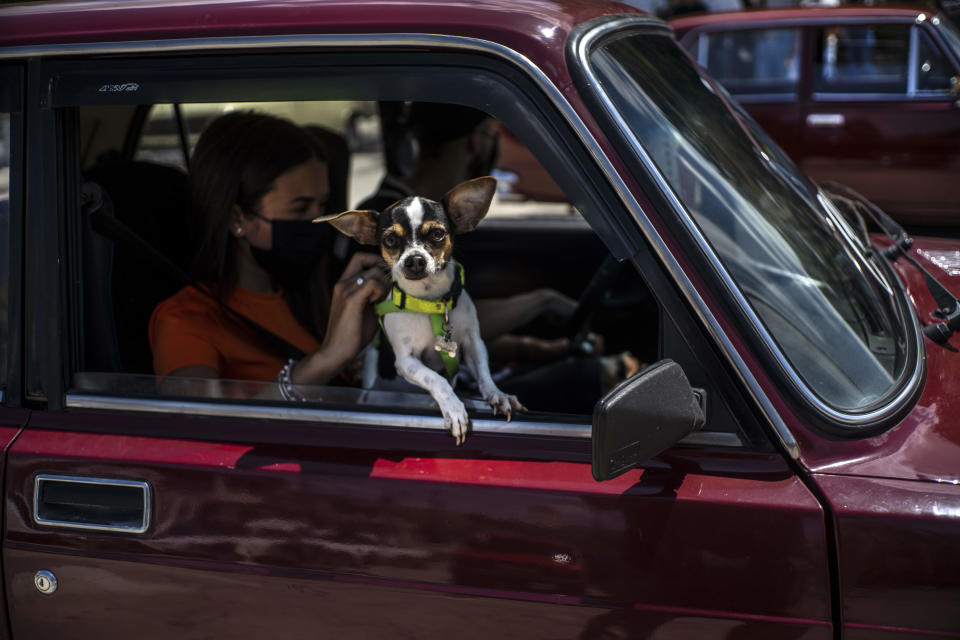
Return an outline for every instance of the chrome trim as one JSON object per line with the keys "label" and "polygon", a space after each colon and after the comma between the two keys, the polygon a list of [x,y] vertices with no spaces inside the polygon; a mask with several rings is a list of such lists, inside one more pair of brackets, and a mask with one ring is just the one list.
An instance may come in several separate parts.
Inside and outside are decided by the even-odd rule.
{"label": "chrome trim", "polygon": [[[315,46],[326,47],[387,47],[410,46],[439,47],[483,53],[501,58],[526,72],[562,115],[599,166],[624,205],[631,214],[654,251],[673,277],[705,326],[730,359],[752,398],[756,401],[778,435],[781,444],[792,458],[799,458],[799,450],[795,440],[747,366],[655,228],[646,217],[624,181],[580,117],[542,70],[520,53],[497,43],[466,37],[419,34],[356,34],[352,35],[303,35],[247,36],[208,39],[202,38],[137,42],[97,43],[27,46],[0,50],[0,59],[37,55],[50,56],[175,52]],[[672,33],[668,25],[657,18],[632,17],[609,23],[617,26],[627,20],[632,24],[642,24]],[[67,396],[68,406],[84,396]]]}
{"label": "chrome trim", "polygon": [[[893,93],[843,93],[813,92],[811,95],[812,99],[821,102],[875,102],[879,101],[894,102],[908,102],[914,100],[918,97],[927,97],[928,94],[920,94],[917,96],[909,95],[905,92]],[[941,95],[945,96],[949,94],[945,92]],[[930,94],[937,95],[931,91]]]}
{"label": "chrome trim", "polygon": [[294,34],[270,36],[233,36],[152,40],[31,45],[0,48],[0,60],[31,57],[61,57],[68,56],[198,52],[295,48],[390,47],[440,47],[493,54],[520,66],[537,76],[538,83],[545,83],[542,88],[550,87],[560,96],[559,92],[540,69],[519,52],[497,43],[470,37],[435,34],[400,33],[373,34]]}
{"label": "chrome trim", "polygon": [[730,92],[741,104],[772,102],[793,101],[797,99],[799,91],[792,92],[768,93],[744,93],[742,94]]}
{"label": "chrome trim", "polygon": [[842,127],[846,124],[845,117],[842,113],[811,113],[807,115],[806,121],[807,127],[822,128],[835,128]]}
{"label": "chrome trim", "polygon": [[[131,398],[70,393],[66,398],[67,408],[133,411],[187,415],[200,415],[222,418],[239,418],[329,423],[343,425],[381,427],[396,427],[447,432],[442,416],[400,414],[378,411],[314,408],[292,404],[288,406],[262,405],[240,405],[193,400],[135,399]],[[591,424],[561,423],[529,421],[520,415],[511,420],[475,418],[471,420],[473,433],[520,435],[544,437],[563,437],[590,440]],[[743,443],[737,434],[717,432],[696,432],[683,439],[681,444],[735,447],[742,447]]]}
{"label": "chrome trim", "polygon": [[442,40],[472,40],[453,36],[421,34],[354,34],[334,35],[312,34],[292,34],[273,36],[233,36],[202,38],[179,38],[137,41],[97,42],[35,45],[0,48],[0,60],[40,56],[45,57],[158,53],[228,51],[239,49],[252,49],[302,47],[384,46],[434,46],[443,44]]}
{"label": "chrome trim", "polygon": [[[151,503],[151,489],[149,483],[142,481],[122,480],[118,479],[50,474],[37,474],[34,479],[33,520],[36,525],[85,530],[117,532],[136,534],[146,533],[150,526],[152,508]],[[75,484],[91,484],[109,486],[116,486],[141,489],[143,493],[143,515],[139,526],[115,525],[98,525],[66,521],[52,520],[39,517],[39,503],[41,482],[63,482]]]}
{"label": "chrome trim", "polygon": [[919,37],[918,30],[923,22],[920,18],[925,18],[924,14],[920,14],[917,19],[917,25],[910,27],[909,38],[909,44],[907,66],[907,87],[906,92],[908,97],[913,97],[917,95],[918,75],[918,55]]}
{"label": "chrome trim", "polygon": [[[787,380],[814,409],[827,419],[847,427],[864,426],[893,416],[900,409],[900,405],[916,392],[923,377],[923,341],[914,314],[908,314],[908,331],[912,330],[918,350],[913,372],[908,375],[906,384],[882,407],[861,412],[843,411],[832,407],[820,399],[796,372],[741,292],[719,258],[652,159],[602,88],[589,63],[589,52],[595,42],[612,31],[645,26],[645,22],[626,18],[602,24],[584,34],[577,44],[577,57],[584,71],[608,112],[670,204],[678,218],[721,278],[729,296],[735,301],[740,310],[751,322]],[[740,375],[745,377],[763,405],[768,417],[776,416],[775,428],[790,450],[796,452],[796,442],[734,348],[702,301],[684,277],[684,288],[689,298],[696,296],[696,307],[702,314],[702,318],[715,333],[730,358],[734,360]]]}
{"label": "chrome trim", "polygon": [[[304,422],[322,422],[342,425],[383,426],[442,431],[446,431],[442,416],[400,414],[381,411],[373,411],[304,407],[294,404],[288,406],[222,403],[197,400],[184,400],[142,399],[69,393],[65,399],[67,408],[116,410],[188,415],[200,415],[222,418],[242,418]],[[573,424],[542,422],[525,422],[520,418],[509,422],[503,419],[472,419],[472,429],[473,433],[506,433],[520,435],[547,436],[559,436],[590,439],[590,424]]]}
{"label": "chrome trim", "polygon": [[711,33],[709,32],[704,32],[702,37],[698,34],[696,38],[697,50],[697,54],[696,58],[698,63],[705,69],[709,69],[709,40]]}

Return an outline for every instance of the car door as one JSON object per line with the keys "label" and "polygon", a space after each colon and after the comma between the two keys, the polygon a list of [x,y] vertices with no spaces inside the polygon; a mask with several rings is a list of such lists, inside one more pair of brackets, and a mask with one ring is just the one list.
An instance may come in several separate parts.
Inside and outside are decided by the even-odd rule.
{"label": "car door", "polygon": [[801,149],[802,137],[799,133],[803,110],[800,100],[802,88],[803,26],[788,26],[771,24],[726,29],[712,28],[700,32],[692,39],[686,38],[688,49],[700,65],[730,93],[786,152],[794,157]]}
{"label": "car door", "polygon": [[816,180],[836,180],[858,190],[904,223],[925,224],[946,223],[958,214],[955,181],[960,165],[960,109],[951,87],[951,77],[958,73],[953,60],[944,54],[935,36],[926,23],[863,21],[817,26],[813,33],[812,96],[804,116],[802,168]]}
{"label": "car door", "polygon": [[[753,418],[753,412],[649,252],[628,249],[642,240],[624,218],[623,205],[569,127],[576,125],[542,97],[553,89],[517,77],[517,68],[472,55],[423,50],[429,37],[418,38],[419,52],[391,51],[392,66],[384,69],[381,57],[349,52],[313,55],[153,59],[63,60],[33,65],[29,141],[38,150],[27,178],[31,205],[27,221],[25,401],[36,407],[29,425],[8,453],[3,565],[13,635],[82,638],[331,637],[611,637],[715,638],[832,637],[827,527],[821,505]],[[505,422],[474,402],[473,433],[457,448],[431,402],[413,394],[378,395],[345,387],[322,388],[323,402],[297,404],[249,399],[251,392],[273,383],[237,382],[239,396],[210,396],[204,380],[176,395],[158,393],[154,377],[88,367],[89,304],[110,281],[85,281],[95,242],[85,235],[78,160],[78,113],[84,106],[172,101],[187,87],[196,101],[233,100],[407,99],[467,102],[483,88],[484,104],[524,139],[613,254],[627,252],[636,286],[651,286],[657,329],[634,338],[656,341],[659,355],[677,360],[711,399],[705,431],[613,481],[598,483],[591,478],[590,417],[539,410]],[[141,80],[139,96],[98,90],[132,74]],[[380,44],[373,36],[355,44],[365,50]]]}
{"label": "car door", "polygon": [[[2,66],[0,70],[0,474],[5,474],[6,453],[29,418],[30,412],[20,405],[20,369],[22,361],[19,356],[21,343],[20,325],[17,319],[20,313],[20,288],[17,284],[21,273],[22,204],[23,200],[23,70],[15,66]],[[0,613],[0,628],[6,629],[8,624],[5,606]]]}

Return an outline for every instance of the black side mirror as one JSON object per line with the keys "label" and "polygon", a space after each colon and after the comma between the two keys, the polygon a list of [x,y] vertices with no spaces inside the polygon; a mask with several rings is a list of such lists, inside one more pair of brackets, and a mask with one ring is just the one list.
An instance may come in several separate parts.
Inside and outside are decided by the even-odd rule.
{"label": "black side mirror", "polygon": [[695,391],[689,383],[681,367],[670,359],[664,359],[645,369],[613,390],[596,404],[593,415],[592,436],[592,471],[594,479],[601,481],[615,478],[675,444],[689,434],[701,428],[705,422],[705,396],[703,391]]}

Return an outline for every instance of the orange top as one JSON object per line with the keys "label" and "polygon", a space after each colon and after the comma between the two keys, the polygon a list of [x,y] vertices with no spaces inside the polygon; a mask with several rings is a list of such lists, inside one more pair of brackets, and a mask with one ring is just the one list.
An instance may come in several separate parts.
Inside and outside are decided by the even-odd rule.
{"label": "orange top", "polygon": [[[269,381],[277,376],[285,361],[250,331],[225,315],[215,300],[188,286],[159,304],[152,314],[149,325],[149,335],[155,373],[163,377],[185,366],[206,366],[214,368],[222,379]],[[235,310],[285,339],[309,355],[321,345],[296,319],[281,293],[262,294],[236,287],[226,303]]]}

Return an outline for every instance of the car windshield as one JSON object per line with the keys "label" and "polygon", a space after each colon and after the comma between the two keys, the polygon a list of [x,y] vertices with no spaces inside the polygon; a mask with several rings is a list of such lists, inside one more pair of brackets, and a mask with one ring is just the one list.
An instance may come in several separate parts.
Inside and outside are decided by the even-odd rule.
{"label": "car windshield", "polygon": [[742,110],[731,110],[727,97],[706,80],[669,36],[645,33],[610,38],[591,51],[590,62],[604,91],[682,205],[698,225],[782,355],[821,401],[839,410],[859,410],[876,403],[892,392],[906,365],[906,336],[890,287],[845,238],[842,222],[828,212],[813,186]]}

